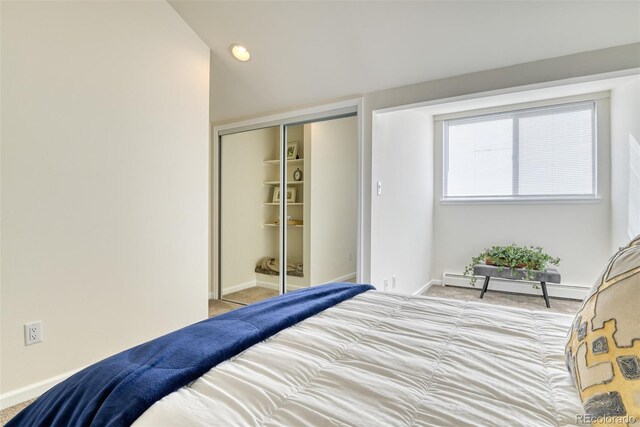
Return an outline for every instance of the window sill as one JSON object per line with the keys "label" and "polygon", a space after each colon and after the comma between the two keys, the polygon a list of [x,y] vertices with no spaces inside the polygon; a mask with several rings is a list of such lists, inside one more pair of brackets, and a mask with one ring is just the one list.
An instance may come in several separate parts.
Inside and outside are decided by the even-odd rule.
{"label": "window sill", "polygon": [[602,197],[598,196],[591,196],[583,197],[577,196],[575,197],[539,197],[517,198],[444,198],[440,199],[440,204],[445,205],[476,204],[588,204],[599,203],[602,201]]}

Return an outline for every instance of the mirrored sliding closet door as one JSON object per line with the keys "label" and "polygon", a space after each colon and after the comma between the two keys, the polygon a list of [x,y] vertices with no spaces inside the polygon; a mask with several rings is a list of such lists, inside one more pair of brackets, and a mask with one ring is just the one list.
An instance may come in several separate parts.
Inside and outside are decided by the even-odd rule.
{"label": "mirrored sliding closet door", "polygon": [[354,116],[285,126],[287,145],[287,210],[286,247],[287,261],[286,292],[298,289],[330,282],[356,281],[358,160],[357,141],[357,120]]}
{"label": "mirrored sliding closet door", "polygon": [[281,126],[266,128],[225,135],[220,138],[220,249],[219,272],[220,298],[243,304],[249,304],[280,294],[279,269],[280,239],[280,194],[279,190],[280,176]]}
{"label": "mirrored sliding closet door", "polygon": [[220,298],[243,304],[253,303],[285,292],[331,282],[356,280],[358,208],[357,195],[358,179],[357,120],[355,116],[284,125],[223,135],[220,140],[220,168],[219,183],[220,201],[219,280]]}

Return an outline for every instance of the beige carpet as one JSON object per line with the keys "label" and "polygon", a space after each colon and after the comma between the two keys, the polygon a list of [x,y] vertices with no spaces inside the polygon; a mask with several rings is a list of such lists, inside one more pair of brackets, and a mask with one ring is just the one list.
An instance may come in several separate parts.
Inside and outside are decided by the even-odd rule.
{"label": "beige carpet", "polygon": [[449,286],[436,286],[429,287],[424,296],[432,296],[449,298],[467,301],[474,301],[489,304],[517,307],[536,310],[546,310],[568,314],[575,314],[581,305],[581,301],[575,300],[556,298],[550,298],[551,309],[546,308],[544,300],[542,296],[519,294],[488,290],[482,299],[479,298],[481,289],[466,288]]}
{"label": "beige carpet", "polygon": [[33,399],[22,403],[5,409],[0,412],[0,426],[3,426],[23,409],[36,399]]}
{"label": "beige carpet", "polygon": [[209,316],[210,318],[227,312],[244,306],[244,305],[222,300],[215,300],[211,299],[213,300],[209,300]]}
{"label": "beige carpet", "polygon": [[223,297],[224,300],[243,304],[249,304],[279,295],[277,290],[260,287],[252,287],[244,290],[228,294]]}

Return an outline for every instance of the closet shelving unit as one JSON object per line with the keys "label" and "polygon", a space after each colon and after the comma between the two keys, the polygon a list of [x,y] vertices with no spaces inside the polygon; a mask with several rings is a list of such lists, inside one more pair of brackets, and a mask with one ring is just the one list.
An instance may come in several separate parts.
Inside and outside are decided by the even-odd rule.
{"label": "closet shelving unit", "polygon": [[[304,224],[287,225],[288,235],[287,243],[288,263],[303,264],[304,276],[300,277],[288,275],[287,280],[290,289],[308,286],[309,274],[308,266],[309,238],[308,222],[309,218],[308,203],[310,195],[309,184],[306,173],[310,170],[309,166],[311,150],[309,148],[309,141],[305,139],[305,133],[304,124],[288,128],[288,142],[298,142],[298,158],[286,160],[287,168],[287,180],[284,190],[288,187],[296,188],[296,201],[287,204],[287,215],[296,220],[302,220]],[[262,204],[265,211],[263,227],[266,239],[274,239],[272,247],[277,247],[278,233],[272,232],[279,229],[279,225],[274,222],[278,215],[279,209],[279,203],[273,202],[273,191],[280,186],[280,182],[277,178],[281,159],[267,159],[263,161],[264,167],[264,176],[263,185],[269,189],[266,193],[266,199]],[[293,179],[293,174],[296,169],[301,169],[304,178],[298,182]],[[260,280],[269,282],[277,280],[277,276],[268,276],[258,273]],[[281,153],[278,148],[274,147],[273,153]]]}

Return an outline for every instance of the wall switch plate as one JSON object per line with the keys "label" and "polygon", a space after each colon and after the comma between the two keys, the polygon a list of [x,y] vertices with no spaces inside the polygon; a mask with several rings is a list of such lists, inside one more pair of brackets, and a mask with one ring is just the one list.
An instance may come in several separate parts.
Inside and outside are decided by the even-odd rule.
{"label": "wall switch plate", "polygon": [[392,276],[392,289],[395,289],[397,284],[397,276],[393,275],[395,276]]}
{"label": "wall switch plate", "polygon": [[35,344],[43,341],[42,328],[42,321],[36,321],[34,322],[24,323],[25,346]]}
{"label": "wall switch plate", "polygon": [[377,195],[380,196],[382,195],[382,183],[383,182],[379,181],[377,183]]}
{"label": "wall switch plate", "polygon": [[388,279],[384,279],[383,284],[384,282],[384,291],[387,291],[388,289],[389,283]]}

